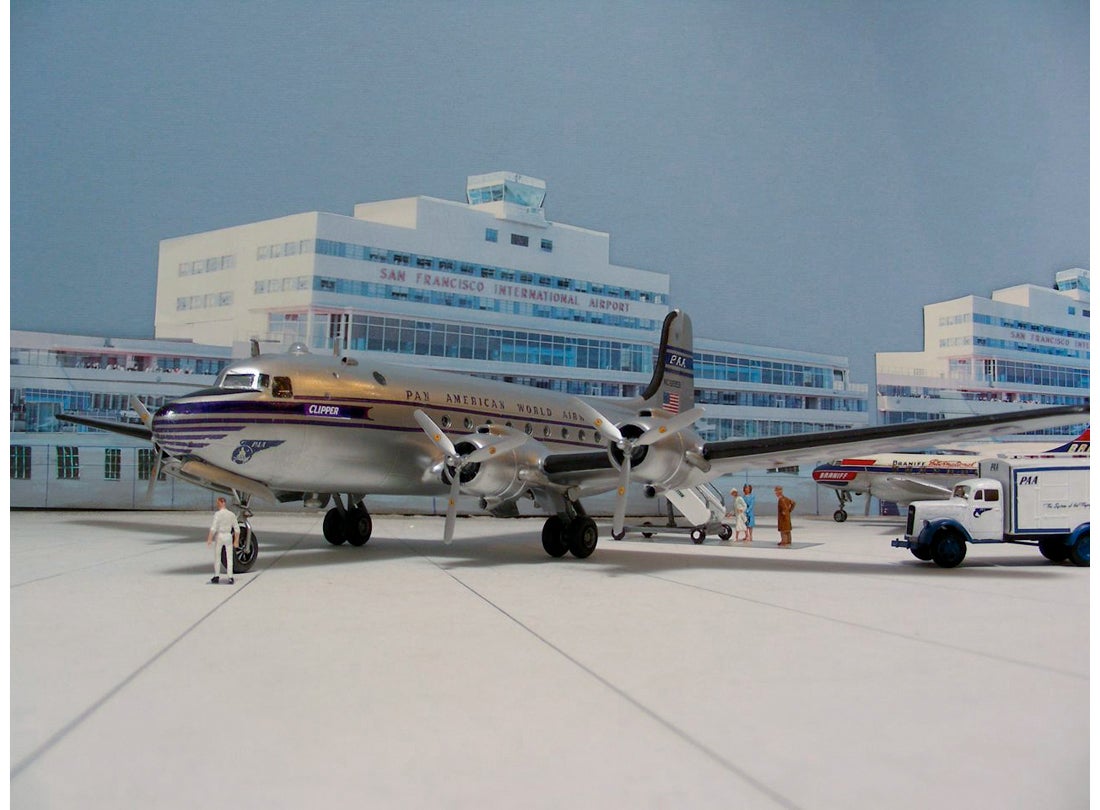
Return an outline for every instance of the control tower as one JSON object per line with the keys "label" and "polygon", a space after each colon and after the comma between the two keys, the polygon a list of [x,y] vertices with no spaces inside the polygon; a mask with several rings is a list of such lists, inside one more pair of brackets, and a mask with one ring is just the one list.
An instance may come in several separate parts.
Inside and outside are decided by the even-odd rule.
{"label": "control tower", "polygon": [[510,172],[494,172],[488,174],[469,176],[467,180],[467,202],[473,207],[491,213],[499,219],[518,222],[539,227],[549,227],[543,209],[546,193],[546,181]]}

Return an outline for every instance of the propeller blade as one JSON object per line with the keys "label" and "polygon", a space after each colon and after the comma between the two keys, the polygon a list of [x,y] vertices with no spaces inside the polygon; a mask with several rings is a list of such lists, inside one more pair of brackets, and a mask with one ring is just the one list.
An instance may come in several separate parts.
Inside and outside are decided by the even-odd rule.
{"label": "propeller blade", "polygon": [[631,453],[625,453],[623,464],[620,469],[616,503],[613,520],[613,536],[617,539],[622,535],[627,501],[627,492],[631,471]]}
{"label": "propeller blade", "polygon": [[616,444],[620,444],[624,441],[624,437],[615,424],[605,417],[592,406],[580,399],[574,397],[574,402],[577,408],[589,423],[603,436]]}
{"label": "propeller blade", "polygon": [[444,531],[444,543],[449,546],[453,539],[457,509],[457,498],[460,490],[462,465],[458,465],[455,469],[450,491]]}
{"label": "propeller blade", "polygon": [[147,500],[151,501],[153,497],[155,485],[158,480],[164,455],[156,448],[153,465],[150,474],[146,497]]}
{"label": "propeller blade", "polygon": [[429,437],[448,457],[457,458],[459,454],[450,440],[444,433],[424,411],[417,409],[414,412],[414,417],[424,431]]}
{"label": "propeller blade", "polygon": [[702,407],[696,407],[677,415],[648,430],[634,442],[638,445],[645,446],[652,444],[661,439],[674,434],[689,427],[706,412]]}
{"label": "propeller blade", "polygon": [[131,408],[137,413],[142,423],[148,427],[152,427],[152,417],[149,411],[143,403],[136,396],[132,395],[129,400]]}

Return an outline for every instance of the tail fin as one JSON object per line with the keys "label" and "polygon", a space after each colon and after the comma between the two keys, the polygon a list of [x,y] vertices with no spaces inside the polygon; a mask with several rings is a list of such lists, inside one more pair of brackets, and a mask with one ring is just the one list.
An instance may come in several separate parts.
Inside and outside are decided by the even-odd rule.
{"label": "tail fin", "polygon": [[688,315],[680,310],[673,310],[668,313],[663,324],[661,341],[652,378],[642,396],[648,406],[661,409],[674,414],[691,409],[694,405],[693,336],[691,320]]}
{"label": "tail fin", "polygon": [[1067,443],[1050,449],[1047,453],[1090,454],[1090,428],[1087,427],[1078,437]]}

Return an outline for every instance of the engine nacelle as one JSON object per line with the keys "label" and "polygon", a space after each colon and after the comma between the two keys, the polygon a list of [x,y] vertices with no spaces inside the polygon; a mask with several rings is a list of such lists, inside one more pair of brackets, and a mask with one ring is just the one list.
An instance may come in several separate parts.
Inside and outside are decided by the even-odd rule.
{"label": "engine nacelle", "polygon": [[[685,429],[673,433],[647,446],[634,446],[631,456],[631,470],[632,478],[662,489],[676,488],[686,484],[689,478],[698,473],[698,467],[688,460],[689,454],[701,459],[703,447],[702,439],[693,430]],[[626,439],[635,439],[665,421],[648,416],[643,416],[617,426],[620,432]],[[625,456],[624,451],[616,444],[611,444],[608,449],[611,462],[617,469],[621,469]]]}
{"label": "engine nacelle", "polygon": [[[496,454],[488,460],[463,466],[460,476],[460,490],[463,494],[479,496],[490,501],[502,501],[518,497],[527,487],[522,472],[531,466],[528,449],[529,442],[519,447]],[[456,438],[454,444],[459,454],[465,456],[476,450],[493,444],[499,438],[486,433],[475,433]],[[451,486],[455,467],[447,461],[441,474],[441,479],[445,485]]]}

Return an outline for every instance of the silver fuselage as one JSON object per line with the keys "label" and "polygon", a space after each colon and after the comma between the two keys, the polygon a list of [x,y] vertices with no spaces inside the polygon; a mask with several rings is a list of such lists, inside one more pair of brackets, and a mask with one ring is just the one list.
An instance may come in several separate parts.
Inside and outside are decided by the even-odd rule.
{"label": "silver fuselage", "polygon": [[[233,363],[219,378],[218,389],[206,389],[163,406],[153,417],[153,439],[164,453],[177,459],[197,459],[284,491],[441,495],[447,489],[439,473],[440,452],[413,418],[414,410],[423,409],[455,442],[488,423],[526,432],[534,440],[516,449],[518,466],[537,467],[540,453],[601,450],[607,446],[576,410],[573,396],[468,376],[373,362],[349,363],[338,358],[301,354],[297,355],[264,355]],[[615,419],[633,414],[612,403],[599,403]]]}

